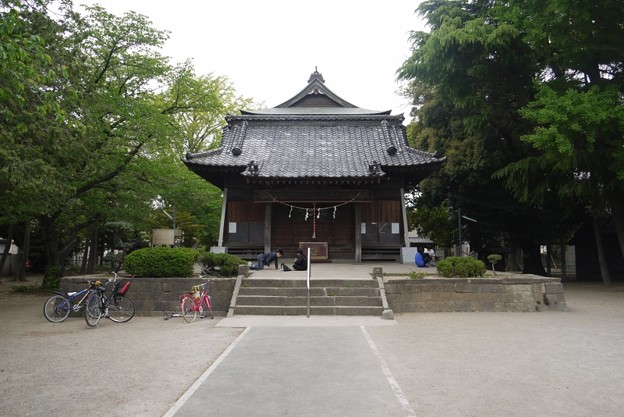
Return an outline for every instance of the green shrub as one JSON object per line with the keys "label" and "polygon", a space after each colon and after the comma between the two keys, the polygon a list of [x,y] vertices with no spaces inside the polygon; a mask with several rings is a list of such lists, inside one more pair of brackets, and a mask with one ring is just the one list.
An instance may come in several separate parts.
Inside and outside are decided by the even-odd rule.
{"label": "green shrub", "polygon": [[449,257],[442,260],[437,263],[437,269],[439,274],[445,277],[460,277],[464,278],[471,277],[480,277],[484,276],[486,269],[485,264],[481,261],[472,257]]}
{"label": "green shrub", "polygon": [[58,268],[54,267],[49,267],[46,274],[42,287],[44,289],[53,290],[57,290],[60,288],[61,274]]}
{"label": "green shrub", "polygon": [[156,247],[152,248],[144,248],[132,252],[125,257],[124,264],[124,268],[127,273],[139,276],[162,277],[190,277],[193,273],[193,267],[198,255],[198,251],[190,248],[177,248]]}
{"label": "green shrub", "polygon": [[203,272],[213,276],[226,277],[236,277],[238,274],[238,266],[242,264],[246,264],[246,261],[236,256],[223,253],[218,253],[204,252],[199,255],[199,262],[202,266],[202,270]]}
{"label": "green shrub", "polygon": [[495,266],[501,259],[502,261],[502,256],[498,254],[491,254],[487,256],[488,263],[489,261],[491,265],[494,275],[496,275]]}

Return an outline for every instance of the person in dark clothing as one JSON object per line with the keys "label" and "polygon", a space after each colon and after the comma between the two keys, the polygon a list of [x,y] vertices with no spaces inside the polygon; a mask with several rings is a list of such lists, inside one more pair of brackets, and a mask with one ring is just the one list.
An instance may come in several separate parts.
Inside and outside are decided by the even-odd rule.
{"label": "person in dark clothing", "polygon": [[283,257],[283,250],[281,249],[276,250],[278,251],[266,253],[259,255],[257,259],[257,264],[251,269],[261,270],[266,266],[268,266],[272,263],[276,264],[275,265],[275,269],[279,269],[278,260],[279,258]]}
{"label": "person in dark clothing", "polygon": [[296,255],[295,260],[293,265],[293,269],[299,271],[303,271],[307,270],[307,258],[304,254],[303,250],[302,249],[298,249],[296,253]]}

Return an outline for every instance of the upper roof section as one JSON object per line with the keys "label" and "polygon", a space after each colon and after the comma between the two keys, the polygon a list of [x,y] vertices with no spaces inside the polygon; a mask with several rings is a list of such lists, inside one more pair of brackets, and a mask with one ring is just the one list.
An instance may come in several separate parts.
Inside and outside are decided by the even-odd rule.
{"label": "upper roof section", "polygon": [[415,184],[437,169],[445,159],[408,146],[403,115],[391,115],[387,112],[375,112],[361,109],[339,97],[325,87],[321,74],[315,71],[310,78],[307,87],[294,97],[275,108],[259,112],[245,112],[241,115],[226,117],[227,125],[224,129],[221,144],[218,148],[204,152],[186,155],[183,161],[189,168],[219,188],[225,187],[229,180],[268,185],[283,184],[370,184],[397,178],[406,183]]}
{"label": "upper roof section", "polygon": [[343,99],[333,92],[325,85],[325,81],[322,74],[315,70],[308,79],[308,85],[297,94],[290,99],[273,108],[240,112],[245,115],[335,115],[388,115],[392,111],[378,111],[359,108]]}

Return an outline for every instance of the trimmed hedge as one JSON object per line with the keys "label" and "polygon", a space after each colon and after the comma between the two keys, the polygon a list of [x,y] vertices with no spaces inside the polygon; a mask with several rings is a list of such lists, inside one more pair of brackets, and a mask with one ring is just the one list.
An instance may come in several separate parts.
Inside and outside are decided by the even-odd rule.
{"label": "trimmed hedge", "polygon": [[125,257],[124,264],[124,268],[126,272],[137,276],[162,277],[191,277],[193,274],[193,267],[199,253],[197,250],[186,248],[153,247],[140,249],[132,252]]}
{"label": "trimmed hedge", "polygon": [[245,260],[236,256],[223,253],[202,252],[199,256],[198,260],[202,267],[203,272],[212,276],[227,277],[236,277],[238,274],[238,266],[242,264],[248,264]]}
{"label": "trimmed hedge", "polygon": [[469,256],[464,257],[448,257],[442,260],[437,263],[437,270],[439,274],[445,277],[459,277],[463,278],[474,277],[483,277],[486,270],[486,266],[482,261]]}

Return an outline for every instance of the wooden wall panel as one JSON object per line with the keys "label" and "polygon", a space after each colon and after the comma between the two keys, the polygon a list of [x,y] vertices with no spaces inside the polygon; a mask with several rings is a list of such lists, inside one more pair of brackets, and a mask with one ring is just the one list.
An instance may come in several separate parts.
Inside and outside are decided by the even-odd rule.
{"label": "wooden wall panel", "polygon": [[[273,245],[288,250],[297,249],[299,242],[321,241],[328,242],[329,248],[353,248],[354,231],[353,206],[349,205],[342,206],[336,209],[335,218],[333,209],[321,210],[321,216],[314,222],[312,218],[312,209],[309,210],[307,221],[305,210],[297,209],[282,205],[275,205],[273,212]],[[313,229],[316,222],[316,230]]]}
{"label": "wooden wall panel", "polygon": [[372,203],[362,204],[362,222],[367,223],[389,222],[400,223],[402,218],[401,203],[399,200],[381,200]]}
{"label": "wooden wall panel", "polygon": [[264,204],[257,204],[247,201],[228,201],[227,206],[227,222],[264,222]]}

